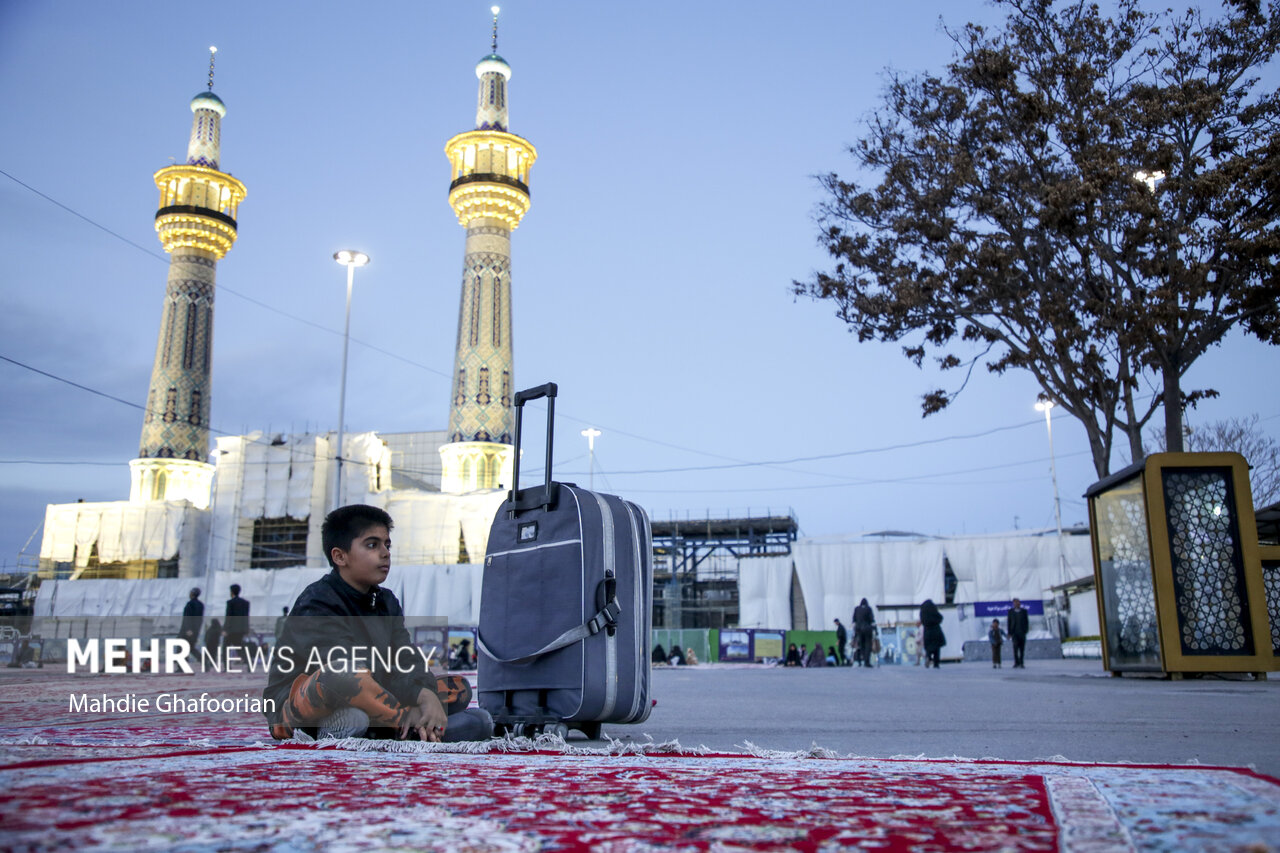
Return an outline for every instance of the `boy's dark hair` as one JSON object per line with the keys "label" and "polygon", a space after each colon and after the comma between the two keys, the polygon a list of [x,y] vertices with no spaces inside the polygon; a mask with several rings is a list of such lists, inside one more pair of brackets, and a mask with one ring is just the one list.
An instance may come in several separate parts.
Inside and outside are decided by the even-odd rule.
{"label": "boy's dark hair", "polygon": [[230,592],[233,597],[238,597],[241,591],[241,587],[237,584],[232,584],[230,587]]}
{"label": "boy's dark hair", "polygon": [[329,513],[322,524],[322,546],[327,560],[332,568],[336,568],[331,556],[332,548],[337,547],[349,552],[355,539],[371,527],[378,525],[384,526],[390,531],[393,527],[392,517],[381,508],[360,504],[354,504],[341,507]]}

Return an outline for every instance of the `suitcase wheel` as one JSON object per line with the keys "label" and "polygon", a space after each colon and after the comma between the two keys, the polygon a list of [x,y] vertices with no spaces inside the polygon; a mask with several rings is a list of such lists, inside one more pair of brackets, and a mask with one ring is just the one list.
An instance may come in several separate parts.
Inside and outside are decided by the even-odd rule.
{"label": "suitcase wheel", "polygon": [[563,740],[567,740],[569,731],[569,727],[565,723],[561,722],[546,725],[543,730],[544,733],[555,736]]}
{"label": "suitcase wheel", "polygon": [[579,726],[579,730],[586,736],[588,740],[596,740],[600,739],[602,724],[598,722],[593,722],[589,723],[584,723]]}

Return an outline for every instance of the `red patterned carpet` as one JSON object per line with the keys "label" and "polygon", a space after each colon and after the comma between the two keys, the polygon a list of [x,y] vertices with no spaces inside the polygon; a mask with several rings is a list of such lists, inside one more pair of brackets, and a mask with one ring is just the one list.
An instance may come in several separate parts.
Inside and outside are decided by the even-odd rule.
{"label": "red patterned carpet", "polygon": [[[252,713],[69,715],[67,675],[4,680],[0,705],[0,845],[7,850],[337,851],[381,849],[471,851],[542,850],[866,850],[939,851],[1280,850],[1280,782],[1241,769],[938,760],[874,760],[823,754],[700,755],[673,744],[642,746],[552,742],[491,742],[483,753],[459,752],[460,746],[359,741],[273,744]],[[234,699],[245,695],[244,687],[188,676],[182,692]],[[157,696],[155,676],[113,678],[110,695]]]}

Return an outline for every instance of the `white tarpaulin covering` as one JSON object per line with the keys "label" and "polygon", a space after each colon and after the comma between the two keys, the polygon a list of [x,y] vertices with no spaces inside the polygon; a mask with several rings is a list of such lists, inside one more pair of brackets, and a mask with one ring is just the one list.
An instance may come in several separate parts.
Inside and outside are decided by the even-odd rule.
{"label": "white tarpaulin covering", "polygon": [[506,497],[506,491],[496,490],[460,496],[418,491],[399,490],[388,494],[384,506],[393,519],[393,559],[404,564],[452,564],[458,561],[460,539],[464,539],[469,561],[481,562],[487,545],[488,532],[498,508]]}
{"label": "white tarpaulin covering", "polygon": [[40,559],[66,563],[74,562],[80,569],[88,566],[93,544],[97,545],[99,563],[171,559],[178,555],[191,505],[184,501],[135,503],[119,501],[47,505]]}
{"label": "white tarpaulin covering", "polygon": [[929,597],[941,602],[944,598],[943,543],[939,540],[922,539],[905,541],[828,542],[817,540],[799,540],[793,547],[796,570],[804,595],[809,626],[830,626],[836,617],[846,621],[863,596],[872,604],[920,602]]}
{"label": "white tarpaulin covering", "polygon": [[[1007,601],[1016,596],[1028,601],[1048,598],[1047,589],[1065,581],[1089,575],[1092,571],[1090,538],[1085,535],[1063,536],[1061,546],[1066,562],[1065,571],[1060,568],[1059,536],[1038,531],[1026,534],[927,539],[831,541],[808,539],[796,542],[793,549],[796,572],[803,590],[809,626],[829,626],[834,618],[849,619],[853,609],[864,596],[875,606],[918,604],[929,598],[940,604],[945,601],[945,557],[958,581],[954,599],[957,604],[991,601]],[[783,603],[765,605],[752,602],[753,613],[763,606],[776,613]],[[783,595],[780,588],[772,594]]]}
{"label": "white tarpaulin covering", "polygon": [[[202,581],[185,578],[174,579],[45,581],[40,588],[34,609],[33,631],[52,635],[53,631],[47,620],[117,621],[135,619],[150,619],[155,635],[174,635],[180,627],[182,612],[193,586],[206,586]],[[450,625],[475,625],[478,619],[481,566],[469,564],[394,566],[385,586],[403,603],[408,625],[443,619]],[[262,634],[273,635],[275,622],[286,606],[291,608],[304,588],[327,573],[327,569],[248,570],[218,573],[200,598],[205,604],[205,626],[212,618],[223,619],[231,584],[240,584],[242,597],[250,602],[251,629]]]}
{"label": "white tarpaulin covering", "polygon": [[1075,535],[1062,537],[1062,552],[1066,561],[1066,572],[1060,569],[1059,541],[1056,535],[1012,536],[966,538],[945,540],[947,556],[958,583],[955,595],[955,602],[1006,601],[1015,596],[1029,601],[1047,598],[1046,589],[1091,574],[1093,570],[1090,537]]}
{"label": "white tarpaulin covering", "polygon": [[[217,572],[245,568],[254,520],[287,518],[308,523],[307,565],[316,568],[326,565],[318,533],[326,510],[338,505],[329,497],[335,483],[332,440],[328,434],[272,435],[256,432],[248,435],[220,437],[217,441],[210,565]],[[343,498],[339,503],[381,504],[390,481],[390,452],[375,432],[344,435]]]}
{"label": "white tarpaulin covering", "polygon": [[791,555],[742,559],[738,561],[739,595],[739,626],[788,630],[792,628],[791,599],[793,560]]}
{"label": "white tarpaulin covering", "polygon": [[175,634],[180,626],[182,611],[193,583],[190,579],[175,578],[171,579],[132,580],[105,579],[45,581],[40,586],[33,612],[33,632],[53,634],[45,620],[107,620],[112,621],[142,619],[151,620],[154,632]]}

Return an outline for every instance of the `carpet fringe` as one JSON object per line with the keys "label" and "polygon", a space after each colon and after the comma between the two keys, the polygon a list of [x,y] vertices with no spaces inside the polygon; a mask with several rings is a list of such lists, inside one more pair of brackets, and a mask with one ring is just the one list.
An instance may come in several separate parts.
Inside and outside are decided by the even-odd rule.
{"label": "carpet fringe", "polygon": [[815,741],[808,749],[795,751],[770,750],[756,745],[749,740],[738,746],[752,757],[770,759],[835,759],[853,757],[818,746]]}
{"label": "carpet fringe", "polygon": [[584,746],[567,742],[556,734],[542,733],[535,738],[517,737],[507,733],[506,737],[474,742],[438,743],[404,740],[376,740],[364,738],[328,738],[316,740],[304,735],[286,743],[311,746],[317,749],[404,754],[525,754],[539,752],[575,756],[646,756],[650,755],[703,756],[713,752],[705,747],[684,747],[677,739],[658,743],[648,736],[646,742],[635,742],[616,739],[605,735],[606,746]]}

